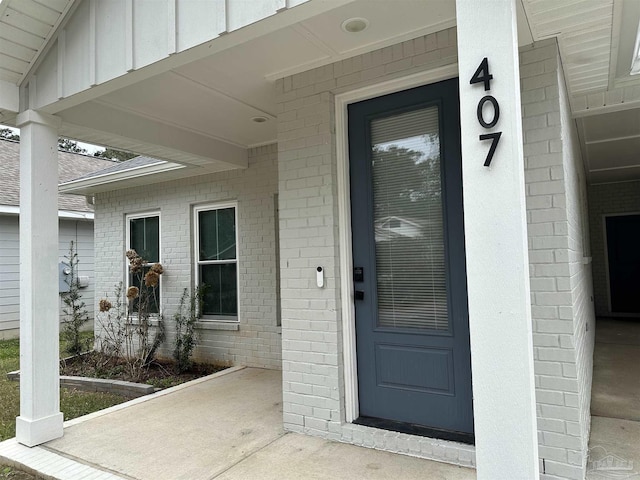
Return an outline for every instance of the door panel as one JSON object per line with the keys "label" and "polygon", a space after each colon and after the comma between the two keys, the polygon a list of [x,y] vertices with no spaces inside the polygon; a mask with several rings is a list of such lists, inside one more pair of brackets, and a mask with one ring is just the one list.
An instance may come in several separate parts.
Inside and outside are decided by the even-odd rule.
{"label": "door panel", "polygon": [[472,438],[473,424],[464,242],[457,80],[453,79],[349,105],[349,134],[353,256],[357,274],[353,276],[356,293],[356,329],[360,422],[374,424],[377,418],[381,425],[393,423],[395,429],[402,430],[402,424],[423,427],[436,436],[443,431],[459,433],[461,441]]}
{"label": "door panel", "polygon": [[638,238],[640,238],[640,215],[622,215],[606,217],[607,247],[611,305],[612,313],[631,313],[636,314],[640,313],[640,249],[638,249]]}

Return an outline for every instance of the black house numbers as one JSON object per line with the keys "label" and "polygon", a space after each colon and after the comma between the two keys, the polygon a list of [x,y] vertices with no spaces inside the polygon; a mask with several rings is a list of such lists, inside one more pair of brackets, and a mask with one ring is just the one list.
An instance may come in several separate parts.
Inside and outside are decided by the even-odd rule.
{"label": "black house numbers", "polygon": [[[477,119],[481,126],[487,129],[493,128],[499,120],[500,112],[498,101],[491,95],[486,95],[480,99],[477,108]],[[485,57],[480,64],[470,80],[471,85],[479,83],[484,84],[484,90],[489,91],[491,87],[490,83],[493,78],[489,71],[488,59]],[[479,141],[490,140],[492,141],[486,158],[484,164],[485,167],[490,167],[495,151],[500,139],[502,132],[493,132],[479,135]],[[484,116],[483,109],[488,102],[493,108],[493,115],[489,122]]]}

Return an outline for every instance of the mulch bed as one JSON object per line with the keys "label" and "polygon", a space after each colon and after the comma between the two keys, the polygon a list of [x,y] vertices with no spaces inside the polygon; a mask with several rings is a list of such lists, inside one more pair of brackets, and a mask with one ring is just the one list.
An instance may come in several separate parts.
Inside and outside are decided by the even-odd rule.
{"label": "mulch bed", "polygon": [[124,362],[118,359],[106,358],[103,354],[94,351],[67,359],[61,361],[60,375],[89,377],[151,384],[159,388],[167,388],[224,370],[227,366],[199,363],[194,362],[189,370],[179,373],[173,360],[163,359],[157,360],[143,370],[138,378],[132,378]]}

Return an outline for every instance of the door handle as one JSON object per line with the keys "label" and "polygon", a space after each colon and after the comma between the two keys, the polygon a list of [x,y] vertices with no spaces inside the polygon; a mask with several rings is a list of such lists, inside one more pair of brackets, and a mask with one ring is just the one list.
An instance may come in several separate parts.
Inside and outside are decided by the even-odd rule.
{"label": "door handle", "polygon": [[354,299],[357,300],[363,300],[364,298],[364,291],[360,290],[356,290],[354,293]]}

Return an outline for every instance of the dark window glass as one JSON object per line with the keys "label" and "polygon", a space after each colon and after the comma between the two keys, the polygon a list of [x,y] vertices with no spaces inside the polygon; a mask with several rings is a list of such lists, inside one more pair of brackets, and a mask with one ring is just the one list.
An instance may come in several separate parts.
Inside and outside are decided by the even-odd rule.
{"label": "dark window glass", "polygon": [[159,261],[159,216],[130,219],[130,249],[134,249],[141,257],[149,263],[155,263]]}
{"label": "dark window glass", "polygon": [[136,273],[137,274],[129,273],[129,285],[138,287],[141,293],[139,297],[134,299],[130,305],[133,313],[137,313],[138,312],[140,296],[143,296],[145,292],[148,303],[148,312],[155,314],[159,313],[160,294],[159,285],[154,287],[148,287],[144,285],[144,275],[152,268],[148,266],[142,268],[142,274]]}
{"label": "dark window glass", "polygon": [[237,316],[237,269],[235,263],[226,263],[224,264],[209,264],[200,266],[200,277],[201,285],[205,285],[202,313],[205,315],[216,315]]}

